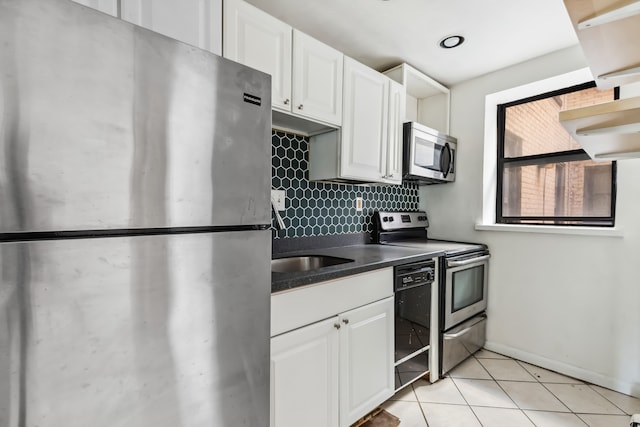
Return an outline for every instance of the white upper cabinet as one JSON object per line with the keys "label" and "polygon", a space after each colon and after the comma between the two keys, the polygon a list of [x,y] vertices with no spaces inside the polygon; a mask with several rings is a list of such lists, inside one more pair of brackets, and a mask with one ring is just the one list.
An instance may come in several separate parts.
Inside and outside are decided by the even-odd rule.
{"label": "white upper cabinet", "polygon": [[344,112],[342,130],[340,173],[342,178],[372,182],[382,182],[386,177],[387,140],[389,81],[387,77],[368,67],[350,58],[345,57],[344,64],[344,101],[343,106]]}
{"label": "white upper cabinet", "polygon": [[72,0],[77,3],[81,4],[111,15],[117,18],[118,14],[118,0]]}
{"label": "white upper cabinet", "polygon": [[272,107],[286,111],[291,111],[291,89],[292,27],[242,0],[225,0],[224,7],[224,39],[223,56],[227,58],[272,75]]}
{"label": "white upper cabinet", "polygon": [[272,75],[272,106],[276,110],[336,126],[340,126],[342,119],[342,100],[343,54],[282,22],[263,11],[241,0],[224,0],[224,41],[223,56]]}
{"label": "white upper cabinet", "polygon": [[403,144],[403,124],[405,116],[406,102],[406,89],[400,84],[391,80],[389,87],[389,107],[388,136],[386,166],[386,174],[385,183],[394,184],[401,184],[402,180]]}
{"label": "white upper cabinet", "polygon": [[439,131],[446,134],[449,134],[450,94],[450,90],[421,72],[407,64],[404,63],[384,72],[388,77],[404,86],[406,93],[406,113],[403,121],[410,121],[419,123]]}
{"label": "white upper cabinet", "polygon": [[343,62],[344,55],[331,47],[299,31],[294,30],[293,47],[293,112],[297,114],[337,125],[341,125],[342,119]]}
{"label": "white upper cabinet", "polygon": [[310,150],[309,179],[322,181],[378,183],[398,185],[402,183],[402,152],[403,148],[402,127],[404,121],[406,104],[406,94],[405,87],[382,74],[350,58],[344,57],[343,115],[342,130],[315,135],[310,138]]}
{"label": "white upper cabinet", "polygon": [[132,23],[220,55],[222,54],[222,11],[221,0],[185,0],[179,1],[167,0],[121,0],[121,18]]}

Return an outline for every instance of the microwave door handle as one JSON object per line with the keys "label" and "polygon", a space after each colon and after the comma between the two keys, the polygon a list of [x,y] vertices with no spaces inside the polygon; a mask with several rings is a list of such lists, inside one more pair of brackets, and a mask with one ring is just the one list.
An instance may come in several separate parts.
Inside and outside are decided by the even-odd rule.
{"label": "microwave door handle", "polygon": [[460,261],[451,261],[447,260],[447,267],[455,267],[462,266],[487,260],[492,256],[490,255],[486,255],[478,257]]}
{"label": "microwave door handle", "polygon": [[440,157],[440,170],[443,174],[443,178],[446,178],[450,170],[451,158],[452,157],[451,153],[451,149],[449,143],[445,143],[441,150]]}

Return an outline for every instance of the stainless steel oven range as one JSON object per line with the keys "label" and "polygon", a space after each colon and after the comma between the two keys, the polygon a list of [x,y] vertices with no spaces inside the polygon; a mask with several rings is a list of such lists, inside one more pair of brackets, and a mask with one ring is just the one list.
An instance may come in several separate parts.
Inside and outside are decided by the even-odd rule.
{"label": "stainless steel oven range", "polygon": [[438,331],[430,344],[432,353],[437,356],[431,363],[431,371],[443,375],[483,346],[485,341],[486,316],[488,285],[488,263],[490,256],[487,245],[427,239],[428,218],[425,212],[391,212],[379,211],[374,214],[374,231],[372,238],[376,243],[410,247],[423,249],[427,252],[439,253],[437,268],[438,290],[432,295],[437,295],[437,304],[432,307],[432,319],[437,309],[437,325],[432,321],[431,327]]}

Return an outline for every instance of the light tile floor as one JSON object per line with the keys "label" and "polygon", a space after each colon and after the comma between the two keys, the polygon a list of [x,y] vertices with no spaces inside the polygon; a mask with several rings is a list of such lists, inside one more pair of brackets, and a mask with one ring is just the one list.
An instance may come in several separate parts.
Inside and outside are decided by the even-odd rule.
{"label": "light tile floor", "polygon": [[504,356],[483,349],[454,369],[443,379],[433,384],[421,380],[400,391],[383,405],[386,410],[401,419],[401,427],[585,427],[628,427],[631,413],[640,413],[640,399],[632,397],[565,376]]}

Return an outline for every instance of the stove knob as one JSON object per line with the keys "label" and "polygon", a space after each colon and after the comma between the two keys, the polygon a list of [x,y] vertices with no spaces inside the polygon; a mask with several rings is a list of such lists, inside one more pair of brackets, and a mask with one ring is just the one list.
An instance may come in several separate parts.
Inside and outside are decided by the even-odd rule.
{"label": "stove knob", "polygon": [[394,220],[395,219],[391,216],[389,216],[388,219],[389,222],[393,222]]}
{"label": "stove knob", "polygon": [[384,216],[386,217],[382,217],[382,221],[384,222],[388,222],[388,217]]}

